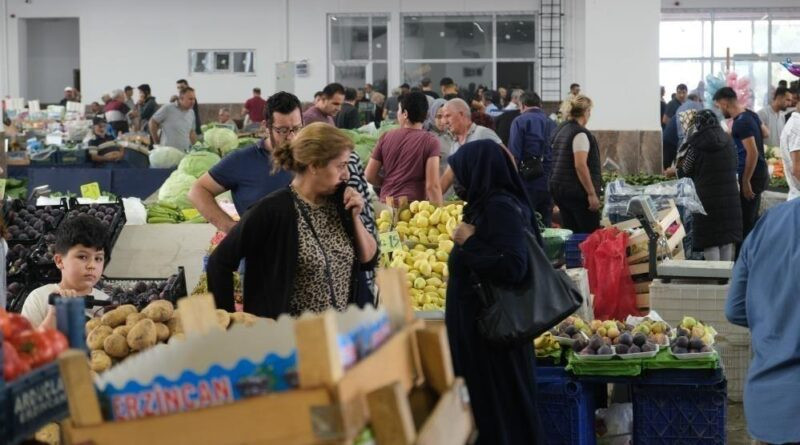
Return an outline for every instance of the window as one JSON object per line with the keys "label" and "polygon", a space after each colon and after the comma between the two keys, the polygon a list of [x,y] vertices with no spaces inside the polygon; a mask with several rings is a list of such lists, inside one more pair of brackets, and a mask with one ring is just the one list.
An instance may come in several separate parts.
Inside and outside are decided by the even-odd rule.
{"label": "window", "polygon": [[254,64],[254,50],[189,50],[189,70],[190,74],[228,74],[233,73],[238,74],[251,75],[255,75]]}
{"label": "window", "polygon": [[689,20],[672,15],[660,23],[660,83],[665,87],[668,97],[678,83],[685,83],[692,89],[709,74],[716,75],[725,71],[730,53],[730,66],[738,75],[750,78],[754,98],[752,108],[757,110],[768,104],[769,96],[779,80],[795,80],[779,63],[788,57],[800,61],[800,48],[797,44],[797,37],[800,33],[800,13],[789,13],[773,18],[773,13],[768,10],[752,14],[713,12],[701,16],[697,13]]}
{"label": "window", "polygon": [[387,90],[388,16],[384,15],[354,15],[330,14],[328,18],[330,79],[347,87],[363,88],[365,84],[371,83],[376,91],[386,94]]}
{"label": "window", "polygon": [[403,81],[412,85],[418,84],[423,77],[430,78],[433,85],[437,85],[442,77],[451,77],[464,91],[482,85],[492,88],[500,86],[533,89],[536,57],[535,16],[531,14],[519,15],[480,14],[474,15],[435,15],[409,14],[402,17],[402,44],[401,48],[403,76]]}

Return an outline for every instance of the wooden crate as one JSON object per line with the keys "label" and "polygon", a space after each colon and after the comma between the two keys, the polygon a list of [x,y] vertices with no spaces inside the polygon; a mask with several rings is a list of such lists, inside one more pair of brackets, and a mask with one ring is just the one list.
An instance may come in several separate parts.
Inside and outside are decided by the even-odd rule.
{"label": "wooden crate", "polygon": [[[639,220],[633,219],[610,225],[606,219],[604,224],[629,233],[629,237],[627,245],[630,250],[627,260],[632,276],[648,274],[650,272],[648,242],[648,237]],[[674,259],[684,259],[683,240],[687,234],[680,218],[680,214],[675,204],[671,203],[671,207],[658,213],[659,222],[654,227],[657,233],[666,234],[668,229],[674,224],[678,224],[677,230],[667,237],[668,248]]]}
{"label": "wooden crate", "polygon": [[175,445],[204,443],[225,444],[286,444],[349,443],[369,423],[382,443],[464,445],[474,433],[474,425],[463,382],[454,378],[446,332],[442,327],[426,326],[423,320],[414,321],[402,272],[392,270],[379,273],[382,298],[396,332],[381,347],[349,369],[344,370],[336,341],[335,319],[330,313],[297,321],[294,328],[297,339],[299,389],[246,399],[227,405],[170,415],[118,422],[103,421],[84,353],[72,350],[61,359],[61,367],[69,401],[71,417],[63,426],[66,443]]}

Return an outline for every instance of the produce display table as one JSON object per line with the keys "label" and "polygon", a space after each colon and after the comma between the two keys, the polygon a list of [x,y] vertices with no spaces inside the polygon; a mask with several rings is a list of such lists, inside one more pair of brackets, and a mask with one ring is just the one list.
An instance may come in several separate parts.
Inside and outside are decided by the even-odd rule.
{"label": "produce display table", "polygon": [[172,275],[179,266],[185,267],[187,289],[192,290],[198,282],[203,266],[203,258],[208,248],[208,241],[217,231],[211,224],[153,224],[124,227],[114,248],[114,258],[105,270],[104,275],[119,278],[134,278]]}
{"label": "produce display table", "polygon": [[[293,323],[296,339],[298,388],[249,398],[220,406],[125,421],[108,421],[103,418],[84,352],[71,350],[61,356],[60,365],[70,409],[70,420],[63,424],[66,443],[123,444],[185,444],[205,443],[226,444],[253,443],[274,444],[352,443],[352,439],[369,423],[378,443],[397,443],[427,445],[462,445],[469,441],[475,430],[464,382],[454,376],[445,330],[414,319],[402,276],[396,271],[382,271],[378,276],[389,322],[395,328],[392,335],[376,349],[349,368],[344,369],[336,336],[336,319],[332,312],[301,318]],[[194,323],[187,323],[210,296],[182,299],[179,304],[184,328],[192,336]]]}
{"label": "produce display table", "polygon": [[76,164],[72,165],[60,165],[56,167],[49,165],[9,166],[9,177],[22,178],[28,178],[28,186],[30,191],[34,187],[42,185],[49,185],[51,190],[63,193],[79,193],[81,185],[93,182],[98,182],[102,191],[112,193],[116,196],[146,198],[158,189],[174,169],[159,169],[127,167],[108,165],[98,169],[86,164]]}

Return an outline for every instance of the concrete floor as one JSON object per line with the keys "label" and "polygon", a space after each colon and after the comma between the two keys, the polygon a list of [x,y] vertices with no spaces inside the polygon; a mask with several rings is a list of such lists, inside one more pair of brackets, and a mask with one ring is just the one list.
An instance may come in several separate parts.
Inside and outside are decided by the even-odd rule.
{"label": "concrete floor", "polygon": [[754,443],[747,433],[746,422],[744,417],[743,406],[741,403],[729,403],[728,407],[726,431],[727,431],[727,445],[750,445]]}

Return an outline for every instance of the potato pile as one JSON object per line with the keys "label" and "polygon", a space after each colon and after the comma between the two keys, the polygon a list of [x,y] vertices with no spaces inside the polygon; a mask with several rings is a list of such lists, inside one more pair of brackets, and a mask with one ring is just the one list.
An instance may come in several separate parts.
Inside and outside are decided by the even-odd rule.
{"label": "potato pile", "polygon": [[[184,337],[179,311],[168,300],[157,300],[150,303],[140,312],[131,304],[122,305],[98,317],[88,320],[85,327],[87,335],[86,343],[91,352],[90,367],[95,372],[102,372],[108,369],[114,364],[136,353],[172,339],[179,339]],[[219,325],[224,329],[234,324],[240,323],[246,326],[252,325],[257,318],[251,314],[241,313],[229,313],[219,308],[216,312]]]}

